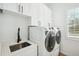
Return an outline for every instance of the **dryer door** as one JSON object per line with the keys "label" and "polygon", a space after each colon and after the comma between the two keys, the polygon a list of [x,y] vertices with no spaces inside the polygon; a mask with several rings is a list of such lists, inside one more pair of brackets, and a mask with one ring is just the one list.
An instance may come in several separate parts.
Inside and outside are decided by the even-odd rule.
{"label": "dryer door", "polygon": [[50,52],[54,49],[55,43],[55,36],[53,34],[55,33],[52,33],[51,31],[47,33],[45,40],[45,47],[48,52]]}
{"label": "dryer door", "polygon": [[59,30],[56,34],[56,38],[57,44],[60,44],[61,38],[61,32]]}

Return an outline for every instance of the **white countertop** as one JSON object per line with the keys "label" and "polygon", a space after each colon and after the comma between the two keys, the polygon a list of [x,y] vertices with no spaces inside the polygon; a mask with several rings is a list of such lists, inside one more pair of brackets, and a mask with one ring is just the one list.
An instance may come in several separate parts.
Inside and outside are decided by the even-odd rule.
{"label": "white countertop", "polygon": [[[7,55],[10,56],[10,55],[15,55],[16,56],[16,55],[36,55],[37,54],[37,44],[34,43],[28,40],[27,41],[20,41],[19,43],[4,42],[1,44],[2,47],[1,47],[1,55],[6,56]],[[11,45],[19,44],[20,43],[26,42],[30,44],[32,44],[30,46],[27,46],[27,47],[20,49],[14,52],[11,52],[9,46],[11,46]],[[31,53],[32,51],[33,53]],[[35,54],[34,54],[35,53]]]}

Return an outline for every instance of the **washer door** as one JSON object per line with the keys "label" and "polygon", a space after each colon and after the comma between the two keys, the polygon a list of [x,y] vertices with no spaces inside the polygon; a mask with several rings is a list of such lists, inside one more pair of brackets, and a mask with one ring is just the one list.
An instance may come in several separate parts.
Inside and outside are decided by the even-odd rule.
{"label": "washer door", "polygon": [[56,34],[56,38],[57,44],[60,44],[61,38],[61,32],[59,30]]}
{"label": "washer door", "polygon": [[55,38],[54,33],[50,31],[51,32],[48,32],[46,37],[45,40],[45,47],[48,52],[50,52],[54,49],[55,43]]}

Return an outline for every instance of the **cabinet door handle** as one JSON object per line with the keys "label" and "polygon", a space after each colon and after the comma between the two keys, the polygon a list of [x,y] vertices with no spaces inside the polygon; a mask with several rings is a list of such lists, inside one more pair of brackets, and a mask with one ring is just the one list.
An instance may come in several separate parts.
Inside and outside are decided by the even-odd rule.
{"label": "cabinet door handle", "polygon": [[22,14],[23,12],[23,6],[21,7],[22,9]]}
{"label": "cabinet door handle", "polygon": [[18,12],[20,12],[20,5],[18,5]]}

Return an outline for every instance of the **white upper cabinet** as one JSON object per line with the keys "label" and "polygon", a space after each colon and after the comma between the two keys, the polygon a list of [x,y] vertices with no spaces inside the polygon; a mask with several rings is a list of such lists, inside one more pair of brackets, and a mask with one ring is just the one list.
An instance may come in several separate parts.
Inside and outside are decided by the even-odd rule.
{"label": "white upper cabinet", "polygon": [[31,5],[30,3],[4,3],[3,5],[3,9],[11,11],[20,13],[25,15],[29,15],[30,17],[30,11],[31,7],[30,9]]}
{"label": "white upper cabinet", "polygon": [[51,25],[51,10],[49,8],[42,4],[40,4],[40,17],[39,17],[42,23],[42,26],[46,27],[50,27],[48,26]]}
{"label": "white upper cabinet", "polygon": [[29,15],[30,16],[31,11],[30,13],[31,7],[31,3],[23,3],[22,5],[21,3],[22,13],[25,15]]}
{"label": "white upper cabinet", "polygon": [[23,14],[23,15],[27,15],[32,17],[31,20],[32,18],[31,22],[31,25],[42,26],[48,27],[48,26],[51,22],[51,11],[48,7],[43,4],[39,3],[5,3],[1,4],[0,2],[0,7],[4,8],[3,9],[15,12]]}
{"label": "white upper cabinet", "polygon": [[47,27],[50,25],[51,25],[51,10],[43,4],[39,3],[40,4],[35,3],[37,4],[32,4],[31,6],[31,10],[32,22],[31,21],[32,25],[40,26]]}
{"label": "white upper cabinet", "polygon": [[0,7],[1,9],[3,4],[1,3],[0,3]]}
{"label": "white upper cabinet", "polygon": [[30,14],[32,17],[31,24],[34,25],[39,26],[39,22],[40,24],[41,27],[40,17],[39,19],[40,15],[40,4],[34,3],[36,4],[32,3],[31,5]]}
{"label": "white upper cabinet", "polygon": [[2,6],[3,9],[15,12],[18,12],[19,10],[19,8],[17,3],[3,3],[3,8]]}

